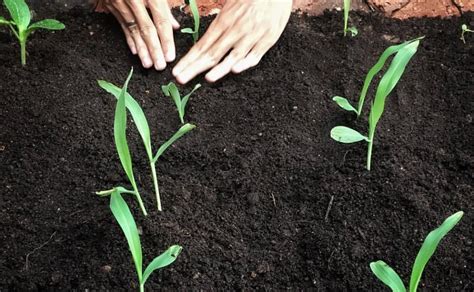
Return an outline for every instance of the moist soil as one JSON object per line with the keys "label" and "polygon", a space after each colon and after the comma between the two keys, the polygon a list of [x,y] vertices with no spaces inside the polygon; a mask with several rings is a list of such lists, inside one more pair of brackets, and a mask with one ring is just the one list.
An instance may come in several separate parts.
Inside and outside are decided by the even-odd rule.
{"label": "moist soil", "polygon": [[[149,277],[148,290],[359,290],[386,290],[370,271],[369,262],[383,258],[408,282],[411,267],[425,235],[458,209],[467,212],[457,227],[444,239],[423,274],[421,290],[454,291],[473,291],[473,174],[474,166],[473,115],[474,35],[466,35],[467,45],[459,40],[461,23],[473,24],[473,13],[452,19],[393,20],[374,15],[352,13],[352,22],[360,29],[357,38],[341,37],[342,13],[327,13],[318,17],[293,15],[280,41],[263,59],[259,66],[240,75],[232,75],[212,85],[199,78],[183,89],[188,92],[197,81],[204,84],[190,99],[186,119],[198,127],[171,147],[157,164],[164,212],[157,212],[146,157],[139,135],[130,122],[128,137],[143,198],[150,215],[145,219],[132,198],[126,197],[139,226],[146,264],[170,245],[179,244],[185,248],[176,263]],[[23,69],[19,63],[19,47],[4,27],[0,33],[0,169],[1,173],[0,228],[0,290],[137,290],[137,279],[126,241],[109,208],[108,199],[95,196],[95,191],[128,184],[114,147],[113,126],[115,99],[97,86],[97,78],[122,84],[131,66],[136,69],[129,90],[142,106],[148,118],[155,148],[181,126],[173,102],[161,93],[160,86],[172,80],[169,68],[162,72],[142,69],[136,56],[130,54],[119,27],[111,16],[91,13],[80,7],[59,15],[47,5],[37,12],[38,17],[56,17],[67,25],[67,31],[34,33],[28,44],[28,64]],[[342,124],[366,132],[368,106],[361,120],[338,108],[330,99],[338,94],[356,101],[366,74],[383,50],[392,44],[426,35],[397,87],[390,96],[376,136],[372,171],[365,170],[366,144],[342,145],[330,139],[331,127]],[[179,57],[193,45],[189,35],[175,34]],[[190,18],[177,16],[189,25]]]}

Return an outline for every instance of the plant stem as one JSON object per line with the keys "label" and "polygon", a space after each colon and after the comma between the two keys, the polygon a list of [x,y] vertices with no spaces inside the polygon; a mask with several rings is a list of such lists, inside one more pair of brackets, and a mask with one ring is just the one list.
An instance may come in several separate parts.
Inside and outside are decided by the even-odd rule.
{"label": "plant stem", "polygon": [[374,133],[376,132],[371,130],[369,134],[368,150],[367,157],[367,163],[366,167],[369,172],[371,168],[371,164],[372,152],[373,147]]}
{"label": "plant stem", "polygon": [[145,215],[143,216],[147,216],[148,215],[143,203],[143,202],[137,188],[135,184],[133,184],[133,186],[135,194],[136,197],[143,214]]}
{"label": "plant stem", "polygon": [[145,291],[144,287],[144,283],[141,283],[140,286],[140,292],[144,292]]}
{"label": "plant stem", "polygon": [[20,39],[21,56],[21,62],[22,66],[25,66],[26,64],[26,40],[22,40]]}
{"label": "plant stem", "polygon": [[150,162],[150,165],[152,173],[153,180],[155,191],[157,203],[157,207],[159,211],[162,211],[160,195],[159,190],[157,177],[156,170],[156,164],[152,162]]}

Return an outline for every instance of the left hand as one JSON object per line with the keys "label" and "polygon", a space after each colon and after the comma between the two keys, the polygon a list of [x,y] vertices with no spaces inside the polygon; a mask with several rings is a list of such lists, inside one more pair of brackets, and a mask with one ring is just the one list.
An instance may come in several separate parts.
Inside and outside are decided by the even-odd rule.
{"label": "left hand", "polygon": [[212,23],[204,35],[178,63],[174,68],[172,72],[179,83],[184,84],[206,70],[211,69],[205,77],[208,82],[214,82],[231,72],[239,73],[257,65],[263,56],[277,41],[281,35],[290,17],[293,0],[228,0],[216,18]]}

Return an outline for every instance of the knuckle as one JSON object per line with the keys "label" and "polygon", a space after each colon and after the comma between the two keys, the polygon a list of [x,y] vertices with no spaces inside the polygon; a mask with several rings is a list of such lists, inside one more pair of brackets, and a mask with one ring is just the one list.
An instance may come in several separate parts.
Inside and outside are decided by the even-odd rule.
{"label": "knuckle", "polygon": [[140,29],[141,34],[145,37],[149,37],[153,35],[155,33],[156,35],[156,31],[154,26],[150,25],[146,24],[148,25],[141,26]]}

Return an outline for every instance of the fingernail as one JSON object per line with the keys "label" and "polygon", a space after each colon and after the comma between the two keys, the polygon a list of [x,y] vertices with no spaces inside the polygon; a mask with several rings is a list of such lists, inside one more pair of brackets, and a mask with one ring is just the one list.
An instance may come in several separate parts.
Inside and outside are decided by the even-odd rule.
{"label": "fingernail", "polygon": [[165,69],[166,67],[166,62],[165,62],[162,60],[156,60],[155,63],[155,69],[159,71],[161,71]]}
{"label": "fingernail", "polygon": [[168,49],[167,54],[166,52],[165,58],[167,62],[172,62],[174,61],[176,56],[175,55],[175,50],[173,49]]}
{"label": "fingernail", "polygon": [[150,68],[153,64],[150,58],[149,57],[145,57],[142,62],[143,66],[146,68]]}

